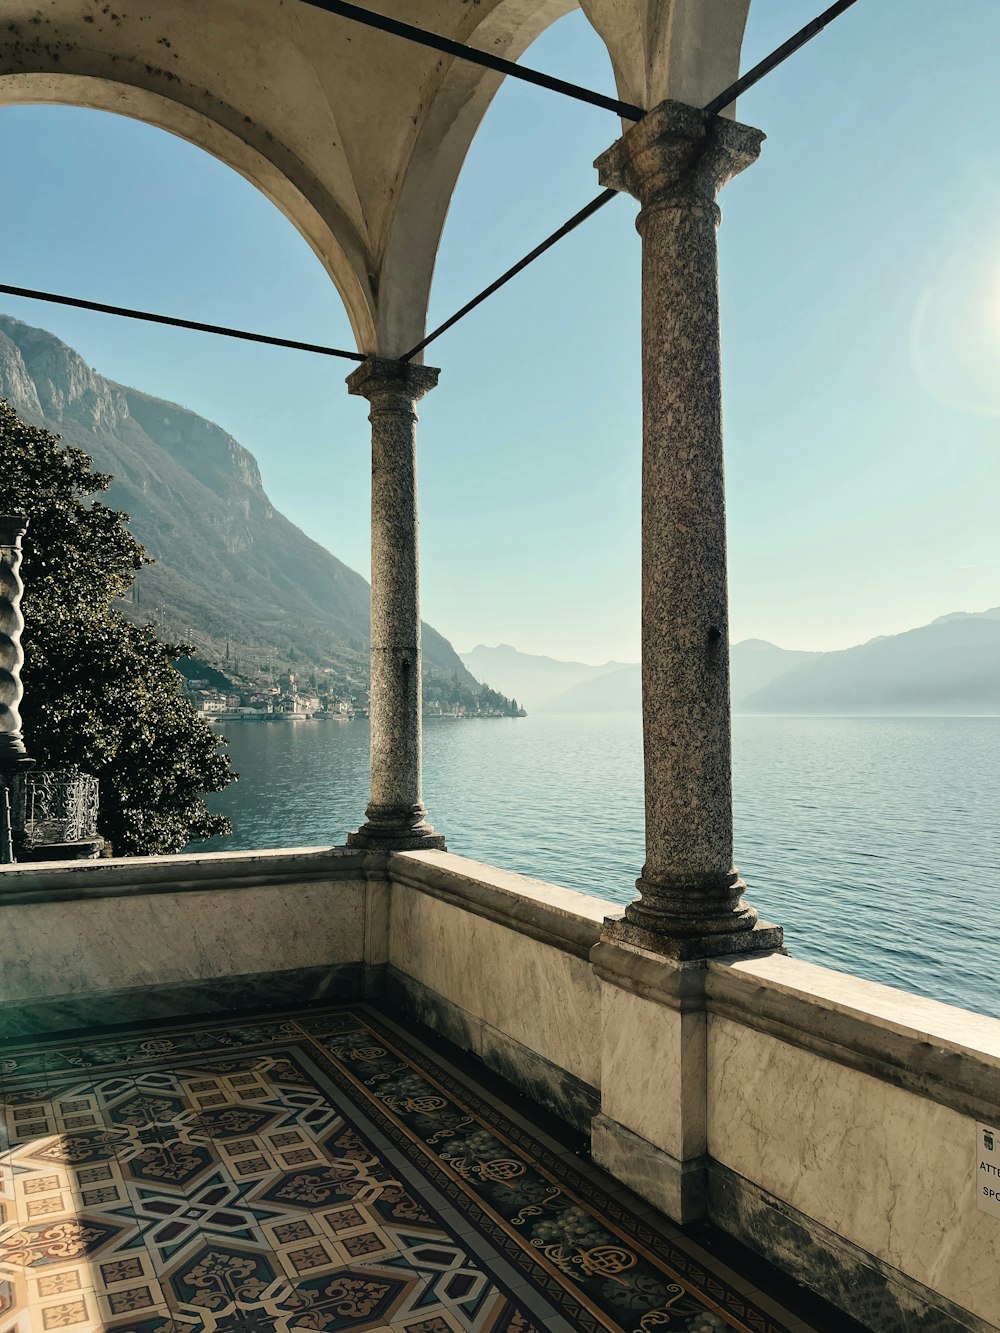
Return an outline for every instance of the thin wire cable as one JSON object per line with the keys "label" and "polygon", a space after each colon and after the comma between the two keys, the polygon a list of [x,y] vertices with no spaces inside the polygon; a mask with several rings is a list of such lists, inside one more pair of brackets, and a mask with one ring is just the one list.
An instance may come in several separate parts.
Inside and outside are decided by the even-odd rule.
{"label": "thin wire cable", "polygon": [[[804,45],[853,4],[857,0],[838,0],[834,4],[804,27],[703,108],[703,116],[714,116]],[[501,277],[434,330],[399,360],[406,362],[410,360],[566,235],[595,213],[618,192],[613,190],[606,190],[520,261],[505,272]]]}
{"label": "thin wire cable", "polygon": [[703,110],[705,116],[715,115],[727,107],[740,95],[758,82],[803,46],[854,4],[857,0],[839,0],[800,30],[709,103]]}
{"label": "thin wire cable", "polygon": [[[487,54],[339,0],[301,0],[307,4],[485,66],[509,75],[611,110],[624,117],[638,121],[646,114],[643,110]],[[361,362],[368,358],[361,353],[168,316],[0,283],[1,293],[153,323]],[[607,188],[522,259],[398,359],[407,364],[425,348],[600,209],[619,192]],[[854,4],[858,0],[839,0],[810,22],[703,108],[705,117],[716,115],[787,59]]]}
{"label": "thin wire cable", "polygon": [[512,78],[527,82],[612,112],[626,119],[638,121],[646,114],[642,108],[593,91],[415,26],[340,0],[301,0],[306,4],[343,18],[490,69]]}
{"label": "thin wire cable", "polygon": [[0,293],[163,325],[228,337],[251,342],[303,351],[360,362],[367,360],[365,354],[289,339],[122,307],[21,287],[0,283]]}
{"label": "thin wire cable", "polygon": [[408,363],[431,342],[441,335],[569,233],[585,221],[617,195],[617,191],[608,188],[589,203],[527,255],[510,268],[494,282],[429,334],[413,348],[398,360]]}

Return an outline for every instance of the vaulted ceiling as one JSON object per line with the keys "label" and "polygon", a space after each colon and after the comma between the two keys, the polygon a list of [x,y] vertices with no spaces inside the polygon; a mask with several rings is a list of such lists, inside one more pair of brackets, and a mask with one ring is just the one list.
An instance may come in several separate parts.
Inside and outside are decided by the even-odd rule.
{"label": "vaulted ceiling", "polygon": [[[99,108],[137,118],[184,137],[226,162],[255,184],[283,211],[309,242],[341,292],[361,351],[392,357],[421,338],[438,242],[452,192],[469,146],[503,76],[293,0],[0,0],[0,104],[57,103]],[[581,0],[581,7],[609,50],[621,99],[648,109],[667,97],[700,105],[735,79],[749,0]],[[575,0],[367,0],[367,7],[515,61],[541,32],[576,5]]]}

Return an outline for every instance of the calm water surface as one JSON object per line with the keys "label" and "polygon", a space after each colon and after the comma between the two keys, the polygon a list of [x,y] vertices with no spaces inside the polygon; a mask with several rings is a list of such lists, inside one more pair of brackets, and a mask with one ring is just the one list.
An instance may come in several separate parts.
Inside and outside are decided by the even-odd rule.
{"label": "calm water surface", "polygon": [[[784,924],[788,949],[799,957],[1000,1017],[1000,718],[735,718],[734,723],[736,858],[761,916]],[[641,731],[638,716],[534,717],[522,719],[429,719],[425,727],[425,798],[435,827],[445,832],[454,852],[579,889],[619,904],[629,901],[643,858]],[[339,844],[362,821],[368,782],[367,724],[308,723],[229,725],[226,731],[241,781],[211,802],[233,820],[235,835],[206,845],[215,850]]]}

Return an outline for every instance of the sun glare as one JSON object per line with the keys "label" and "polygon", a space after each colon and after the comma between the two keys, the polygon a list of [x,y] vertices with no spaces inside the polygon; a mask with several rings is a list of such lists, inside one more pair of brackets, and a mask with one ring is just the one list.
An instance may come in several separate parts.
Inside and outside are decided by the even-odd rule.
{"label": "sun glare", "polygon": [[940,403],[961,412],[989,416],[1000,416],[1000,259],[995,254],[987,258],[956,254],[946,258],[937,277],[920,293],[911,324],[911,357],[914,371],[923,389]]}

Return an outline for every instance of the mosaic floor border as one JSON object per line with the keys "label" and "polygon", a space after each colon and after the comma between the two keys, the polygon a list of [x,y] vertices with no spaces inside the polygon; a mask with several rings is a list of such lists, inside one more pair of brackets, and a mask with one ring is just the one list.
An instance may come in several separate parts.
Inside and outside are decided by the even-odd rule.
{"label": "mosaic floor border", "polygon": [[188,1024],[3,1050],[0,1060],[0,1333],[290,1333],[297,1329],[406,1333],[565,1333],[571,1330],[791,1333],[802,1325],[781,1320],[627,1207],[566,1153],[365,1005],[352,1004],[256,1022]]}

